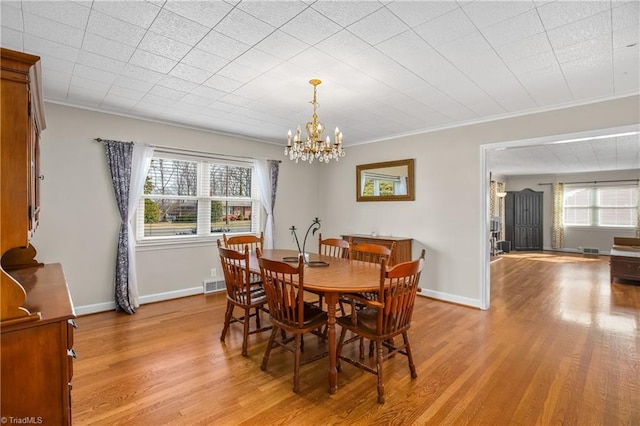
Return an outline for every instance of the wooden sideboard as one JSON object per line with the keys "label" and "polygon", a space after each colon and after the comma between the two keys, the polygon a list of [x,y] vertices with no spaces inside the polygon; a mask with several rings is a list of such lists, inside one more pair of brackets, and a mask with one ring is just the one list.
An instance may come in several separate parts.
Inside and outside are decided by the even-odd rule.
{"label": "wooden sideboard", "polygon": [[640,238],[636,238],[614,237],[614,242],[610,258],[610,279],[612,283],[616,277],[617,278],[640,281]]}
{"label": "wooden sideboard", "polygon": [[0,166],[0,308],[0,329],[1,385],[0,412],[4,424],[25,423],[55,425],[71,425],[71,381],[73,369],[73,331],[75,314],[61,264],[42,264],[36,260],[36,251],[30,242],[40,219],[39,188],[40,181],[39,158],[39,137],[45,126],[42,98],[39,57],[6,49],[0,48],[1,81],[0,86],[1,111]]}
{"label": "wooden sideboard", "polygon": [[1,411],[3,417],[19,419],[28,418],[42,419],[38,424],[55,425],[71,425],[71,381],[73,374],[73,360],[75,356],[73,349],[73,339],[76,317],[61,264],[45,264],[47,265],[19,269],[11,272],[12,277],[22,284],[27,293],[26,310],[40,313],[40,319],[32,321],[19,321],[6,325],[3,321],[1,329]]}
{"label": "wooden sideboard", "polygon": [[374,236],[363,234],[347,234],[345,235],[341,235],[342,239],[347,240],[351,240],[354,244],[363,243],[369,243],[378,244],[390,247],[394,241],[396,244],[396,252],[394,262],[394,264],[410,261],[412,260],[412,238],[384,236]]}

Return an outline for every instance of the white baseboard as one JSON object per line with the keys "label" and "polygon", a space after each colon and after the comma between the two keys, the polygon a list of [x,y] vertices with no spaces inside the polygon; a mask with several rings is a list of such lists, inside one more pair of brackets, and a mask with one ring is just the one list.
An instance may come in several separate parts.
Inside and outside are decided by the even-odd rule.
{"label": "white baseboard", "polygon": [[148,303],[150,303],[179,298],[198,294],[202,294],[204,291],[202,286],[197,286],[199,287],[195,287],[184,289],[168,292],[154,294],[145,296],[141,296],[139,299],[141,305]]}
{"label": "white baseboard", "polygon": [[79,316],[108,311],[115,310],[115,302],[107,302],[95,304],[79,306],[74,306],[75,313]]}
{"label": "white baseboard", "polygon": [[446,293],[435,291],[423,288],[421,292],[418,295],[444,301],[476,308],[481,309],[481,304],[480,300],[463,297],[458,296]]}
{"label": "white baseboard", "polygon": [[[159,293],[139,297],[140,305],[184,297],[203,293],[203,287],[201,286],[178,290],[169,292]],[[115,310],[115,302],[111,301],[112,302],[105,302],[96,304],[79,306],[73,307],[77,315],[85,315],[108,311]]]}
{"label": "white baseboard", "polygon": [[[203,287],[195,287],[186,289],[143,296],[140,297],[140,305],[179,298],[199,294],[203,294]],[[441,292],[426,289],[422,289],[422,292],[417,294],[426,297],[476,308],[480,308],[480,301],[475,299],[461,297]],[[115,310],[115,301],[89,305],[75,306],[75,311],[78,316],[108,311]]]}

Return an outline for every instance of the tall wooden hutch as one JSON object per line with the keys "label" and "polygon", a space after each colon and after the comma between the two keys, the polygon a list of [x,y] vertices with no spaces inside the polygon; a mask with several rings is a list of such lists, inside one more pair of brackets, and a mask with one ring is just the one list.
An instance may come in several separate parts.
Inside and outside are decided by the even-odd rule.
{"label": "tall wooden hutch", "polygon": [[73,369],[73,333],[75,313],[61,264],[41,264],[35,259],[36,251],[30,242],[40,217],[39,188],[40,179],[39,152],[39,137],[45,126],[42,96],[39,57],[0,48],[1,77],[0,200],[0,255],[1,313],[0,317],[1,385],[0,414],[7,423],[31,423],[53,425],[71,425],[71,381]]}
{"label": "tall wooden hutch", "polygon": [[517,251],[539,251],[543,250],[543,192],[539,191],[534,191],[528,188],[520,191],[508,191],[505,203],[505,240],[510,241],[513,249]]}

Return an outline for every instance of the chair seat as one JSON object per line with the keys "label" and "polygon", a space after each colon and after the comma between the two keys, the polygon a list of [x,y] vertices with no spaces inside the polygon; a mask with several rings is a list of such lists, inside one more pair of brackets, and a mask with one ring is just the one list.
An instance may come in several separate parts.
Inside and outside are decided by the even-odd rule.
{"label": "chair seat", "polygon": [[327,313],[317,306],[310,303],[304,303],[304,310],[303,314],[304,320],[304,324],[307,325],[324,322],[328,319]]}
{"label": "chair seat", "polygon": [[350,305],[352,309],[355,309],[359,311],[367,307],[360,301],[353,298],[359,298],[371,300],[377,300],[379,295],[375,292],[360,292],[358,293],[346,293],[342,294],[339,298],[339,303],[342,315],[347,315],[347,312],[344,307],[345,304]]}
{"label": "chair seat", "polygon": [[[296,324],[290,324],[286,322],[280,321],[276,318],[272,318],[272,321],[276,323],[279,326],[287,330],[297,329],[310,330],[316,328],[320,325],[323,325],[328,319],[327,313],[313,304],[305,302],[303,309],[303,325],[301,328]],[[294,311],[293,317],[297,318],[297,313]]]}
{"label": "chair seat", "polygon": [[353,330],[357,330],[358,334],[368,339],[384,341],[396,335],[404,329],[410,329],[410,324],[407,326],[388,334],[377,334],[376,328],[377,326],[377,310],[372,308],[364,308],[357,311],[356,324],[353,324],[353,317],[350,315],[345,315],[338,318],[336,320],[341,326]]}
{"label": "chair seat", "polygon": [[[251,306],[262,305],[266,304],[266,295],[264,289],[261,287],[258,287],[250,289],[251,301]],[[236,303],[248,304],[246,295],[245,293],[237,295],[236,300],[231,299]]]}
{"label": "chair seat", "polygon": [[342,316],[337,318],[336,322],[342,326],[348,328],[352,328],[356,327],[360,333],[364,334],[373,335],[376,333],[377,317],[377,312],[375,309],[367,308],[363,308],[358,311],[356,318],[356,323],[353,322],[354,318],[351,314]]}

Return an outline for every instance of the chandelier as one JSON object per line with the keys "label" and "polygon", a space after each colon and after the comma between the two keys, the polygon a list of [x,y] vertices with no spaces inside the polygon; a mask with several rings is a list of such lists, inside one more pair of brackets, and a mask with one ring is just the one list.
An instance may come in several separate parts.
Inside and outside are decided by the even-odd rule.
{"label": "chandelier", "polygon": [[298,125],[292,144],[292,133],[289,129],[287,136],[287,146],[285,147],[284,154],[297,163],[298,160],[307,161],[311,164],[316,158],[321,162],[328,162],[334,158],[337,162],[340,157],[345,157],[345,152],[342,146],[342,134],[336,126],[335,130],[334,143],[332,144],[329,135],[323,140],[322,135],[325,129],[325,125],[318,120],[317,112],[318,104],[316,98],[317,87],[322,81],[318,79],[313,79],[308,82],[314,86],[313,100],[309,102],[313,105],[313,113],[312,120],[306,123],[306,129],[307,137],[305,141],[301,141],[301,129]]}

